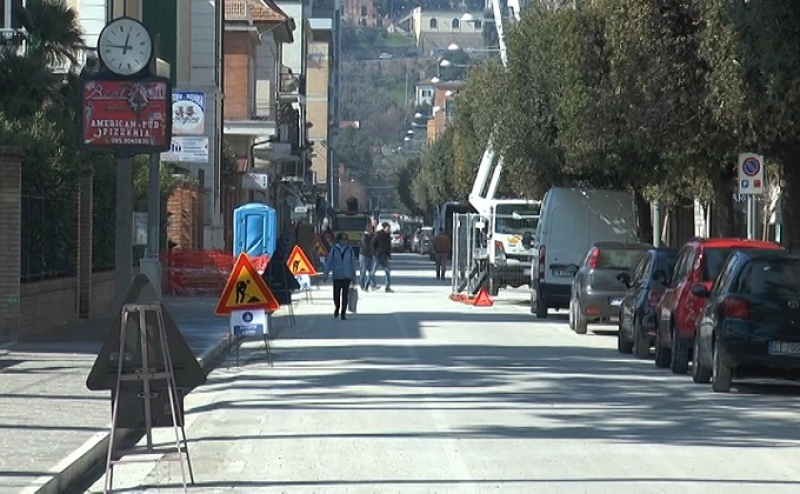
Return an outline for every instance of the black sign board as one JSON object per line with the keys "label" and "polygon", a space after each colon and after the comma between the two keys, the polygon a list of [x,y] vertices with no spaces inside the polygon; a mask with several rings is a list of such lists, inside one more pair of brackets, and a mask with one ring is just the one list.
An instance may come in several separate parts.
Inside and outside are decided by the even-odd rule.
{"label": "black sign board", "polygon": [[262,277],[272,293],[282,306],[292,304],[292,291],[300,289],[300,285],[287,265],[286,261],[286,257],[283,252],[276,250],[270,260]]}
{"label": "black sign board", "polygon": [[[206,375],[166,308],[162,304],[162,308],[169,351],[173,366],[174,377],[177,387],[188,391],[206,382]],[[121,315],[118,315],[87,378],[87,387],[91,390],[112,390],[116,388],[118,373],[121,324]],[[122,374],[135,374],[142,366],[141,335],[138,317],[132,317],[128,319]],[[163,361],[160,341],[156,328],[155,313],[148,313],[146,321],[147,352],[149,367],[157,372],[166,371],[166,365]],[[145,274],[139,274],[134,279],[130,289],[123,303],[160,303],[159,297]],[[141,381],[123,381],[122,387],[141,390],[142,386]],[[162,380],[164,391],[166,393],[166,380]],[[158,388],[160,384],[152,384],[152,388]]]}

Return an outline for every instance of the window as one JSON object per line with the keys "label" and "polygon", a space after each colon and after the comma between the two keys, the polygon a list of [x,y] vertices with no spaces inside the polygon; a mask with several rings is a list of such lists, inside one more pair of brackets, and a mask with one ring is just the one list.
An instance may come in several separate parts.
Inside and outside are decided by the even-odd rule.
{"label": "window", "polygon": [[456,18],[452,20],[451,25],[453,29],[459,29],[460,27],[460,23],[459,19]]}
{"label": "window", "polygon": [[652,261],[652,255],[646,255],[641,258],[633,271],[631,278],[631,283],[634,284],[641,282],[650,270],[649,267]]}
{"label": "window", "polygon": [[673,268],[669,278],[669,286],[675,286],[678,282],[680,280],[681,272],[683,268],[687,261],[687,259],[690,255],[690,247],[684,247],[680,252],[677,260]]}
{"label": "window", "polygon": [[482,21],[478,20],[475,20],[473,24],[476,31],[482,29]]}
{"label": "window", "polygon": [[431,18],[429,22],[429,27],[432,29],[437,29],[438,27],[438,23],[437,19],[433,18]]}
{"label": "window", "polygon": [[361,6],[360,10],[361,14],[360,13],[361,17],[366,17],[367,15],[367,7],[365,6]]}

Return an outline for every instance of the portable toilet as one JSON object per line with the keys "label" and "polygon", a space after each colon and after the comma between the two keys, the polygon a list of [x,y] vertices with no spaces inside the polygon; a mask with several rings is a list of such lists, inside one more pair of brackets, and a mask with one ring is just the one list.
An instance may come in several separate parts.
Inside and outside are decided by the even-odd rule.
{"label": "portable toilet", "polygon": [[245,252],[248,256],[255,257],[266,255],[272,257],[276,248],[277,226],[276,210],[262,203],[249,203],[234,209],[234,222],[233,231],[234,239],[233,256],[237,258],[240,253]]}

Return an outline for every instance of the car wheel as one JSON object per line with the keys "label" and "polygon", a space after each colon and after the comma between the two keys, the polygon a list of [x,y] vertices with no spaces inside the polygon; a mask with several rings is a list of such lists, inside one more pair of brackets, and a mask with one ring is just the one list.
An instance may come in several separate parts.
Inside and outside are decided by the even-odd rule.
{"label": "car wheel", "polygon": [[575,327],[574,308],[573,300],[571,299],[570,299],[568,307],[568,325],[569,329],[574,331]]}
{"label": "car wheel", "polygon": [[656,332],[655,355],[655,363],[656,367],[661,368],[665,368],[669,367],[670,363],[670,350],[664,347],[661,341],[661,332],[658,328]]}
{"label": "car wheel", "polygon": [[641,324],[638,322],[638,318],[635,317],[632,323],[633,339],[633,345],[632,352],[636,358],[643,359],[647,358],[649,356],[650,346],[650,342],[649,337],[646,337],[642,332]]}
{"label": "car wheel", "polygon": [[672,329],[673,343],[671,353],[670,368],[674,374],[686,374],[688,368],[689,346],[688,341],[680,336],[674,326]]}
{"label": "car wheel", "polygon": [[703,365],[700,361],[699,342],[699,338],[695,336],[692,365],[692,378],[695,383],[706,384],[711,380],[712,373],[712,369]]}
{"label": "car wheel", "polygon": [[[531,312],[536,315],[540,319],[546,319],[548,315],[548,309],[546,304],[541,301],[540,294],[532,289],[531,292]],[[534,300],[534,293],[537,296]]]}
{"label": "car wheel", "polygon": [[575,334],[586,334],[588,330],[588,322],[586,318],[583,314],[578,299],[575,302],[575,312],[574,316]]}
{"label": "car wheel", "polygon": [[624,333],[623,328],[623,318],[622,311],[620,311],[618,326],[618,352],[624,354],[628,354],[632,353],[633,345],[631,341],[627,339]]}
{"label": "car wheel", "polygon": [[712,373],[712,388],[714,392],[718,392],[725,393],[730,391],[732,380],[732,369],[726,364],[717,344],[714,344],[713,352]]}

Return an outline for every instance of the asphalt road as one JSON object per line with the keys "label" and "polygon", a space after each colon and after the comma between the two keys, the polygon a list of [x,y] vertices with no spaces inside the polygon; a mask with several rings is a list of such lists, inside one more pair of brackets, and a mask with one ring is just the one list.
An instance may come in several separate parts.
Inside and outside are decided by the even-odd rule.
{"label": "asphalt road", "polygon": [[[435,281],[431,262],[411,254],[396,256],[393,293],[362,293],[358,313],[345,322],[333,320],[328,286],[312,293],[314,302],[297,308],[297,326],[282,328],[273,343],[274,368],[266,364],[262,347],[248,343],[240,368],[229,362],[211,375],[209,384],[188,396],[188,435],[197,485],[191,492],[390,492],[648,493],[665,492],[800,492],[800,392],[789,386],[741,386],[729,395],[714,394],[708,385],[693,385],[690,376],[678,376],[617,352],[614,326],[590,326],[589,335],[576,335],[567,328],[565,313],[554,313],[544,322],[529,313],[524,290],[502,292],[492,308],[474,308],[448,300],[449,284]],[[115,475],[115,488],[160,488],[159,492],[179,492],[181,477],[178,462],[136,467],[120,466]]]}

